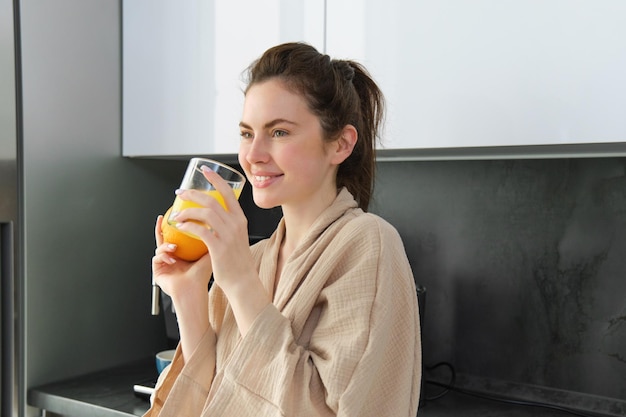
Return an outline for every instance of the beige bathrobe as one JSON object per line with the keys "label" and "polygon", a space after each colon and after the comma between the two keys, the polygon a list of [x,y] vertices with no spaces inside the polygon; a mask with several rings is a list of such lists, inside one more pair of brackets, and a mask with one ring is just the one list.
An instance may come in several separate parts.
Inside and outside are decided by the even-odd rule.
{"label": "beige bathrobe", "polygon": [[419,320],[415,284],[400,236],[392,226],[378,216],[361,211],[349,192],[343,188],[333,204],[320,215],[303,241],[285,265],[275,294],[273,289],[279,247],[285,231],[282,220],[273,236],[251,247],[262,282],[274,301],[260,313],[245,337],[241,338],[231,309],[223,292],[215,284],[211,289],[209,307],[211,327],[185,364],[179,347],[172,363],[160,376],[151,409],[144,416],[263,417],[294,416],[414,417],[417,412],[421,378],[421,350]]}

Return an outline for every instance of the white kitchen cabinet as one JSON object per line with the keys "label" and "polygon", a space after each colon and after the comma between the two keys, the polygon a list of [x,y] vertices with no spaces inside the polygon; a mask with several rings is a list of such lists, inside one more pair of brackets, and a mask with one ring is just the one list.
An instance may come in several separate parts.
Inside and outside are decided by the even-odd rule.
{"label": "white kitchen cabinet", "polygon": [[626,3],[621,0],[576,1],[564,0],[526,0],[512,1],[490,0],[459,1],[389,0],[332,0],[327,5],[327,51],[329,55],[360,60],[370,69],[388,99],[388,118],[384,148],[447,148],[546,145],[626,142]]}
{"label": "white kitchen cabinet", "polygon": [[243,100],[241,76],[246,67],[267,48],[286,41],[305,41],[323,50],[324,36],[324,0],[224,0],[216,1],[194,0],[175,1],[167,0],[123,0],[123,156],[164,156],[230,154],[238,152],[240,119]]}

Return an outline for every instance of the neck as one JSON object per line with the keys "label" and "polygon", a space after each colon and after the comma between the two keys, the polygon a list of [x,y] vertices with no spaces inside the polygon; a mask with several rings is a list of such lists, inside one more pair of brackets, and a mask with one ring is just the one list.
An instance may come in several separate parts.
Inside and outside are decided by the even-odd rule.
{"label": "neck", "polygon": [[324,210],[330,206],[337,196],[337,192],[333,188],[333,191],[326,193],[322,196],[310,199],[310,203],[305,206],[293,207],[287,204],[282,206],[284,222],[285,222],[285,234],[283,242],[283,246],[287,251],[291,252],[302,240],[313,224]]}

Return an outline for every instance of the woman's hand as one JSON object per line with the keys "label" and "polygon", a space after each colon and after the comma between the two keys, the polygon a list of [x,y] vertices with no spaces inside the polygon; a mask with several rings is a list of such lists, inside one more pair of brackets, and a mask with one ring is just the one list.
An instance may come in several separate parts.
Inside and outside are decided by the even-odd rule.
{"label": "woman's hand", "polygon": [[196,208],[188,208],[177,214],[176,218],[178,230],[198,235],[208,247],[215,281],[223,288],[235,282],[243,275],[255,270],[249,247],[247,219],[230,185],[214,172],[208,169],[203,169],[204,174],[207,179],[223,197],[226,209],[213,197],[197,190],[177,190],[178,197],[184,200],[192,201],[202,207]]}
{"label": "woman's hand", "polygon": [[187,208],[176,216],[177,226],[180,230],[197,235],[205,242],[209,251],[215,283],[223,290],[233,310],[241,334],[245,335],[254,320],[265,306],[271,302],[270,297],[260,281],[249,246],[247,219],[229,184],[217,174],[208,169],[202,169],[207,179],[223,197],[226,209],[214,198],[197,190],[176,190],[180,199],[192,201],[200,205],[200,208]]}
{"label": "woman's hand", "polygon": [[174,299],[188,291],[198,288],[208,288],[208,283],[212,273],[210,255],[206,254],[196,262],[188,262],[175,257],[174,253],[177,246],[164,241],[161,230],[164,219],[161,214],[157,219],[155,227],[155,240],[157,245],[152,262],[153,278],[156,284],[167,294]]}
{"label": "woman's hand", "polygon": [[195,262],[187,262],[175,257],[173,253],[177,247],[164,241],[161,231],[161,225],[164,219],[160,214],[157,219],[155,227],[155,236],[157,247],[152,261],[153,281],[167,294],[171,297],[176,311],[183,357],[186,361],[191,355],[206,332],[210,330],[207,308],[208,304],[208,283],[212,274],[210,254],[206,254]]}

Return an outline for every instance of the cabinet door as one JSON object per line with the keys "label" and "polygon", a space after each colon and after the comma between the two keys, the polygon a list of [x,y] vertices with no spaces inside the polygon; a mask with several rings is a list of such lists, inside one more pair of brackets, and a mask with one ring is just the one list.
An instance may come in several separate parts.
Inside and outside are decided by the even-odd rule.
{"label": "cabinet door", "polygon": [[245,0],[211,1],[125,0],[123,6],[123,156],[176,156],[230,154],[237,153],[239,142],[238,126],[243,102],[242,75],[247,66],[267,48],[286,41],[305,41],[321,49],[324,41],[324,0]]}
{"label": "cabinet door", "polygon": [[243,87],[242,77],[246,68],[268,48],[283,42],[294,41],[303,41],[311,44],[321,50],[324,38],[324,0],[239,0],[235,1],[216,1],[215,5],[218,18],[216,22],[215,77],[216,81],[214,147],[214,153],[237,153],[239,144],[239,126],[243,104]]}
{"label": "cabinet door", "polygon": [[626,103],[626,4],[621,0],[605,0],[589,2],[554,0],[503,1],[497,0],[452,1],[362,0],[334,0],[328,2],[327,21],[327,54],[361,60],[371,71],[385,93],[389,103],[385,148],[433,148],[626,142],[626,119],[623,115]]}

